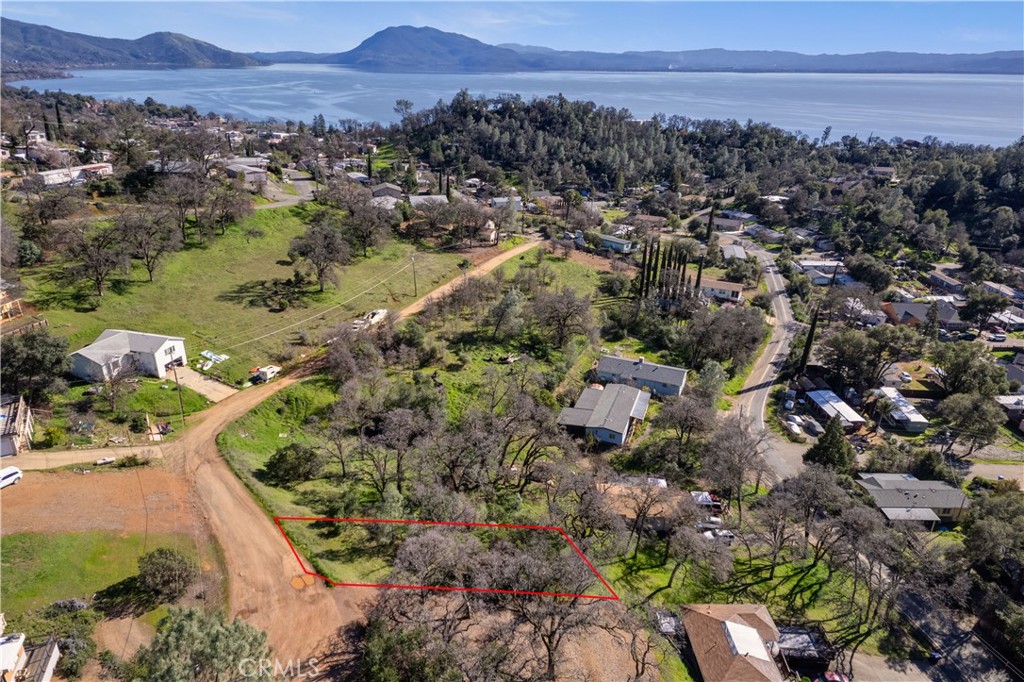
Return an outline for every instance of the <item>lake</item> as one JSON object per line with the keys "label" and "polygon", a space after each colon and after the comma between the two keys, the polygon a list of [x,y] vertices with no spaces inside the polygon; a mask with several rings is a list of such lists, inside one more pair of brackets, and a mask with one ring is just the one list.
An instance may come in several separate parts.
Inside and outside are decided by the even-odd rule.
{"label": "lake", "polygon": [[410,99],[418,110],[442,100],[448,101],[461,89],[488,96],[515,92],[527,99],[562,93],[566,97],[629,110],[638,119],[660,113],[697,118],[755,120],[816,137],[830,125],[833,140],[846,136],[916,139],[933,136],[945,141],[1004,146],[1024,136],[1024,77],[1009,75],[646,73],[571,72],[480,74],[409,74],[371,73],[325,65],[281,65],[240,69],[128,70],[77,70],[73,79],[26,80],[16,83],[37,89],[66,90],[105,99],[130,98],[142,103],[148,96],[170,105],[192,105],[201,112],[229,113],[249,120],[308,121],[321,112],[330,123],[339,119],[391,122],[398,118],[393,110],[396,99]]}

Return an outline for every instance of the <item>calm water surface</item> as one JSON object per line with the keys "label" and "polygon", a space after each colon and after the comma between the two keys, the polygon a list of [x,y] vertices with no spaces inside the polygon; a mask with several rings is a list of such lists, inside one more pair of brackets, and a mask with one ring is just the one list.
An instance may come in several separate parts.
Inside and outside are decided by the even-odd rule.
{"label": "calm water surface", "polygon": [[788,130],[817,137],[826,126],[832,126],[832,140],[848,134],[919,139],[931,135],[947,141],[1003,146],[1024,136],[1024,77],[995,75],[787,74],[638,73],[555,72],[500,74],[377,74],[324,65],[277,65],[242,69],[193,69],[158,71],[116,70],[73,71],[74,79],[34,80],[17,83],[39,89],[65,90],[104,98],[131,98],[140,102],[148,97],[172,105],[192,105],[202,112],[230,113],[251,120],[309,120],[321,112],[329,122],[344,119],[391,122],[398,118],[393,110],[396,99],[411,99],[416,110],[431,106],[439,100],[449,101],[460,89],[487,96],[516,92],[526,98],[556,94],[629,110],[635,117],[646,118],[656,113],[702,118],[764,121]]}

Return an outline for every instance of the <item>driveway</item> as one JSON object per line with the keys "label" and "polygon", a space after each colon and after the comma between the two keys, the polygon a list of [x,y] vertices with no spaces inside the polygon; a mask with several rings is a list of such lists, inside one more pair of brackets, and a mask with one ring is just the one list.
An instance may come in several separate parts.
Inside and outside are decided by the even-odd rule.
{"label": "driveway", "polygon": [[199,393],[215,403],[219,402],[237,393],[237,389],[205,375],[189,367],[179,367],[176,372],[180,384]]}

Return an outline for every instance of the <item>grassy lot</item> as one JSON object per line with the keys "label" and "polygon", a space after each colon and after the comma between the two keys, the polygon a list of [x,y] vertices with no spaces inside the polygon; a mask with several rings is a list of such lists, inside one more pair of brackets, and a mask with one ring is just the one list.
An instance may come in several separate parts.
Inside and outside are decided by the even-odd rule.
{"label": "grassy lot", "polygon": [[137,560],[144,553],[160,547],[171,547],[191,556],[196,557],[196,547],[191,537],[183,534],[147,535],[141,533],[119,534],[100,532],[55,534],[25,533],[4,536],[2,556],[3,581],[0,589],[6,617],[10,620],[61,599],[74,598],[90,599],[94,593],[137,574]]}
{"label": "grassy lot", "polygon": [[[554,287],[559,288],[567,286],[573,289],[580,295],[597,296],[597,288],[601,281],[599,272],[588,266],[573,260],[545,253],[543,261],[544,266],[551,269],[554,274],[555,282]],[[521,267],[533,267],[536,263],[536,257],[537,249],[543,248],[539,245],[515,259],[508,261],[500,266],[508,279],[513,279]]]}
{"label": "grassy lot", "polygon": [[[342,270],[339,285],[319,294],[313,282],[296,286],[291,283],[297,267],[286,258],[291,240],[305,231],[307,208],[301,206],[259,211],[205,247],[192,248],[168,257],[154,283],[147,283],[145,273],[137,267],[125,284],[112,287],[98,302],[96,309],[46,281],[52,266],[44,266],[26,274],[27,298],[42,310],[53,331],[69,338],[72,350],[88,344],[105,328],[126,328],[185,337],[190,359],[206,349],[228,354],[232,359],[213,367],[211,372],[233,383],[246,378],[250,367],[288,358],[288,343],[297,342],[301,331],[318,332],[377,307],[400,308],[415,300],[411,266],[407,267],[413,246],[395,241],[376,251],[369,259],[359,259]],[[460,255],[449,253],[417,253],[416,282],[420,296],[459,274]],[[264,237],[246,238],[246,230],[262,230]]]}

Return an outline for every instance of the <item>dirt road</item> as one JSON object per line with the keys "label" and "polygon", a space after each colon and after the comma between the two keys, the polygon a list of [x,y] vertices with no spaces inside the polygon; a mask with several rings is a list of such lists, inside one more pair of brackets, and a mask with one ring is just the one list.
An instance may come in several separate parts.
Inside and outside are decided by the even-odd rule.
{"label": "dirt road", "polygon": [[438,298],[450,292],[467,278],[483,276],[489,273],[502,264],[516,257],[537,246],[538,240],[533,239],[517,246],[492,258],[457,278],[439,287],[426,296],[416,301],[400,311],[399,318],[404,319],[413,315],[423,310],[429,300]]}
{"label": "dirt road", "polygon": [[[201,520],[222,547],[228,582],[229,612],[266,631],[277,658],[295,660],[323,652],[340,627],[362,618],[364,602],[373,597],[373,590],[328,589],[318,583],[297,588],[292,582],[299,570],[289,548],[267,513],[258,505],[218,452],[215,438],[220,431],[277,392],[302,380],[311,370],[303,368],[292,374],[232,395],[203,412],[189,417],[189,430],[178,439],[161,445],[166,468],[137,470],[145,493],[132,492],[136,472],[105,472],[86,475],[70,473],[29,475],[8,495],[4,492],[4,534],[28,530],[129,530],[144,517],[145,507],[163,512],[157,515],[173,528],[186,519]],[[481,276],[537,245],[533,240],[498,255],[399,312],[404,319],[422,309],[428,297],[443,295],[465,277]],[[100,457],[95,450],[45,453],[49,462],[90,460]],[[176,501],[166,509],[160,506],[160,496]]]}

